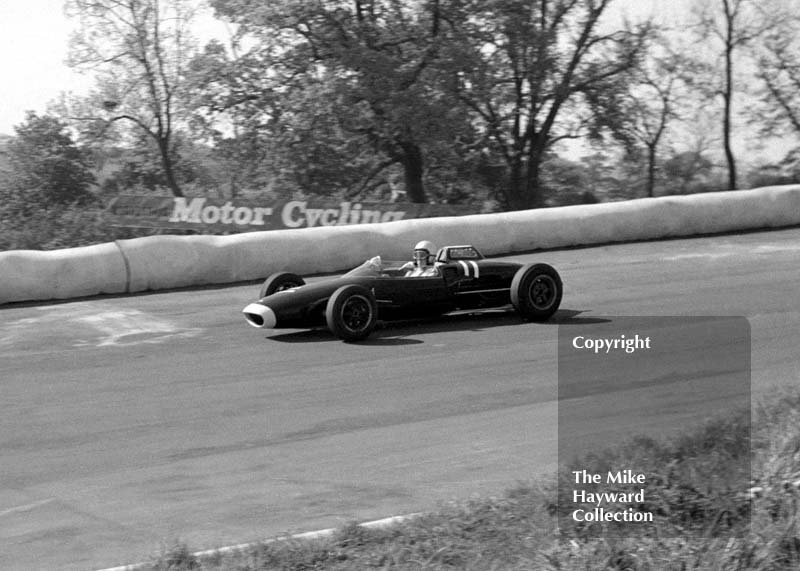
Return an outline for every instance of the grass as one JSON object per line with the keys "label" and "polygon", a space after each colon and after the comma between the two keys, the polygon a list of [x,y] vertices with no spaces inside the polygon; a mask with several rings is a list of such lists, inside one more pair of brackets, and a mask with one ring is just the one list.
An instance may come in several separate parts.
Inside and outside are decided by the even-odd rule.
{"label": "grass", "polygon": [[[436,511],[384,529],[368,529],[352,523],[329,537],[311,540],[288,539],[254,545],[237,552],[196,557],[186,545],[176,545],[142,567],[149,570],[224,570],[228,571],[389,569],[396,570],[615,570],[620,571],[751,570],[768,571],[800,568],[800,526],[797,519],[800,496],[800,390],[773,400],[756,411],[751,432],[748,414],[728,415],[669,442],[639,438],[606,453],[583,458],[581,465],[597,472],[627,463],[648,466],[648,509],[669,514],[656,528],[633,538],[593,537],[583,529],[568,526],[557,529],[558,489],[533,483],[521,484],[500,496],[443,505]],[[747,476],[750,469],[747,459],[752,459],[753,489],[732,489],[733,480],[719,475]]]}

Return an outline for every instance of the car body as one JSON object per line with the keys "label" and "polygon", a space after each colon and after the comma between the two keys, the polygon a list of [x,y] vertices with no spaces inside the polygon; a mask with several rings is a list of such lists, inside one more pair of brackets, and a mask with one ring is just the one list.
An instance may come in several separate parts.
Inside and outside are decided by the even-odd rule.
{"label": "car body", "polygon": [[441,315],[452,311],[499,307],[512,304],[525,320],[542,321],[550,318],[560,305],[563,289],[560,277],[554,268],[544,263],[528,264],[487,259],[472,245],[442,247],[435,256],[435,275],[408,278],[402,262],[387,262],[376,256],[342,276],[310,284],[295,274],[281,273],[270,276],[263,284],[258,301],[247,305],[242,311],[249,324],[258,328],[309,328],[325,326],[344,341],[356,341],[366,338],[374,328],[378,320],[389,321]]}

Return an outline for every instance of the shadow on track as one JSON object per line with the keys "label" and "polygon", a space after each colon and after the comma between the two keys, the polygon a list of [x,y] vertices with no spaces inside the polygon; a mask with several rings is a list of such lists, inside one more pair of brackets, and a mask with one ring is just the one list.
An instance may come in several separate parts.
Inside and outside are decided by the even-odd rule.
{"label": "shadow on track", "polygon": [[[408,337],[416,333],[430,333],[460,331],[482,331],[489,328],[516,325],[535,325],[539,326],[566,325],[578,325],[606,323],[611,320],[604,318],[579,317],[585,310],[559,310],[548,322],[530,323],[523,321],[511,307],[498,309],[467,311],[461,311],[434,318],[419,319],[389,322],[381,322],[369,338],[357,344],[369,346],[397,346],[424,343],[421,340]],[[316,329],[296,331],[269,336],[265,339],[288,343],[309,343],[339,341],[326,327]]]}
{"label": "shadow on track", "polygon": [[584,310],[560,310],[548,321],[539,324],[542,325],[581,325],[605,323],[611,322],[611,319],[594,317],[580,317],[578,316],[586,311]]}

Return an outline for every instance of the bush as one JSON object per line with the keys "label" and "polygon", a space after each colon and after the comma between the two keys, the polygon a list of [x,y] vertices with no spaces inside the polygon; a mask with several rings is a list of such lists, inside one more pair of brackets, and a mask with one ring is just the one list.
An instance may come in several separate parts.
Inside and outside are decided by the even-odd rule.
{"label": "bush", "polygon": [[111,221],[105,210],[98,205],[88,207],[73,204],[62,207],[53,207],[37,210],[25,215],[11,208],[0,206],[0,251],[28,249],[37,250],[49,250],[90,245],[151,234],[156,230],[136,230],[111,226]]}

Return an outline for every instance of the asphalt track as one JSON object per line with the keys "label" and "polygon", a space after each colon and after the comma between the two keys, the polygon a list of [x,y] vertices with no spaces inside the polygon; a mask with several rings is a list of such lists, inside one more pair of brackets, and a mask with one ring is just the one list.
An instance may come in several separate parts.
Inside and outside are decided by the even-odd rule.
{"label": "asphalt track", "polygon": [[[177,539],[198,550],[434,508],[439,502],[495,493],[549,471],[554,467],[557,435],[557,341],[559,327],[585,325],[622,316],[746,316],[752,331],[752,382],[755,398],[798,382],[800,313],[800,229],[791,230],[567,250],[514,257],[551,262],[561,272],[566,289],[562,307],[552,324],[522,324],[514,314],[503,312],[453,316],[438,321],[386,326],[365,344],[343,344],[324,331],[259,331],[247,326],[239,312],[257,293],[257,285],[103,298],[64,303],[14,305],[0,308],[0,569],[96,569],[141,561]],[[689,402],[647,406],[625,422],[591,407],[581,430],[608,443],[640,431],[684,427],[730,404],[719,391],[710,390]],[[612,396],[621,388],[609,385],[599,397],[587,381],[586,401]]]}

